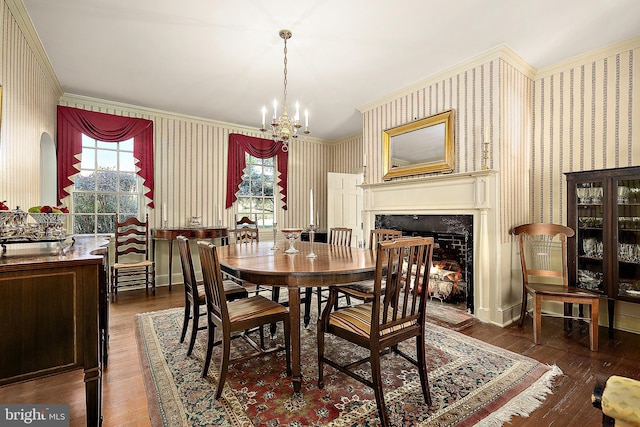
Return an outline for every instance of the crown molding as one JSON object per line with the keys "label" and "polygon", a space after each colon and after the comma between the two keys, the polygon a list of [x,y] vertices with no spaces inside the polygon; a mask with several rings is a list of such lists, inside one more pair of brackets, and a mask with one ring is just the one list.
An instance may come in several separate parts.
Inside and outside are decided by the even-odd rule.
{"label": "crown molding", "polygon": [[24,6],[22,0],[4,0],[33,53],[45,73],[48,77],[57,96],[61,96],[64,92],[60,83],[57,77],[46,52],[34,27],[30,17]]}
{"label": "crown molding", "polygon": [[570,58],[561,62],[539,69],[536,75],[536,80],[544,78],[554,74],[584,65],[586,63],[612,56],[624,51],[640,48],[640,35],[608,46],[603,48],[587,52]]}
{"label": "crown molding", "polygon": [[494,60],[502,60],[510,64],[532,80],[536,74],[536,70],[519,56],[518,54],[505,44],[501,44],[465,61],[432,75],[418,81],[381,98],[375,100],[361,106],[358,110],[363,113],[421,89],[446,79],[452,76]]}
{"label": "crown molding", "polygon": [[[134,115],[143,116],[147,118],[158,116],[180,121],[186,121],[207,126],[214,126],[229,129],[230,132],[235,132],[247,134],[261,138],[261,132],[257,128],[193,116],[129,104],[74,94],[64,93],[60,98],[59,104],[84,104],[89,106],[107,110],[118,110],[125,111]],[[305,136],[303,140],[315,143],[328,144],[331,142],[317,138]]]}

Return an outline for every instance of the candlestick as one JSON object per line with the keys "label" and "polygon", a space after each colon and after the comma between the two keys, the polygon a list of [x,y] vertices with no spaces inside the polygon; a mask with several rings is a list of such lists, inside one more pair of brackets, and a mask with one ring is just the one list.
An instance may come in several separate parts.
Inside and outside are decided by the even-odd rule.
{"label": "candlestick", "polygon": [[310,258],[317,258],[317,253],[316,255],[313,251],[314,238],[315,232],[315,227],[312,223],[311,225],[310,223],[309,230],[309,231],[310,253],[305,257]]}

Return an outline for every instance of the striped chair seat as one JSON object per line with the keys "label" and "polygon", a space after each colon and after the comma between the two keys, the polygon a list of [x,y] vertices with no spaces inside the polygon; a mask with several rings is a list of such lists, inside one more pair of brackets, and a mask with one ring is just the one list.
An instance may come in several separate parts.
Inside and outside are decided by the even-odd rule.
{"label": "striped chair seat", "polygon": [[287,313],[287,308],[282,305],[268,299],[262,296],[258,295],[248,298],[246,298],[228,302],[227,305],[230,320],[232,323],[274,314],[283,313]]}
{"label": "striped chair seat", "polygon": [[[330,314],[329,323],[331,326],[349,331],[364,337],[370,337],[373,303],[366,303],[342,309]],[[417,321],[413,320],[395,326],[383,329],[380,332],[381,336],[415,325]],[[384,322],[380,319],[381,324]]]}

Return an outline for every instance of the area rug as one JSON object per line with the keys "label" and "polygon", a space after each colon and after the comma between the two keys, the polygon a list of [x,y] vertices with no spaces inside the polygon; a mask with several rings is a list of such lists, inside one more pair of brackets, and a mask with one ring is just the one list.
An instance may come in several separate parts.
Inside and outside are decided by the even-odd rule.
{"label": "area rug", "polygon": [[[329,367],[325,367],[325,388],[317,389],[317,353],[315,328],[301,329],[303,382],[301,393],[293,393],[291,378],[286,376],[283,352],[231,365],[221,400],[214,400],[218,374],[219,352],[215,348],[208,376],[201,378],[205,348],[206,332],[200,332],[192,356],[186,357],[188,343],[178,343],[184,309],[180,308],[137,315],[137,338],[153,426],[348,426],[379,426],[375,398],[371,389]],[[417,369],[401,357],[384,356],[382,371],[386,403],[392,424],[398,426],[498,426],[509,421],[513,415],[526,416],[541,405],[552,386],[553,378],[563,373],[555,366],[548,366],[531,359],[482,342],[438,325],[429,324],[426,345],[432,405],[425,405],[422,395]],[[361,350],[335,338],[326,342],[327,352],[334,357],[352,357]],[[233,341],[232,352],[240,352],[248,350],[244,340]],[[415,355],[415,340],[403,345],[403,350]],[[283,331],[280,327],[274,341],[268,344],[279,342]],[[360,373],[368,376],[369,366],[364,364]]]}

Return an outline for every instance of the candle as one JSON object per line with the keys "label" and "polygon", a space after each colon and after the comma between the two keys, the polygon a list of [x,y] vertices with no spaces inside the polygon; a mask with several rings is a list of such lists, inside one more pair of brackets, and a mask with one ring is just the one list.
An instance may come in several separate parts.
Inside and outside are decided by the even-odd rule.
{"label": "candle", "polygon": [[313,204],[313,189],[310,189],[310,225],[313,225],[314,223],[314,218],[313,211],[314,213]]}
{"label": "candle", "polygon": [[277,101],[278,100],[274,99],[273,104],[274,109],[274,113],[273,118],[274,120],[277,119]]}
{"label": "candle", "polygon": [[487,124],[485,127],[485,135],[484,142],[489,143],[490,141],[490,126]]}
{"label": "candle", "polygon": [[295,118],[294,118],[296,122],[299,122],[300,117],[299,116],[299,104],[300,103],[296,102],[296,109]]}
{"label": "candle", "polygon": [[309,117],[308,110],[305,110],[305,126],[307,129],[309,125],[308,124],[308,119]]}
{"label": "candle", "polygon": [[163,209],[162,213],[163,217],[163,221],[167,222],[167,208],[166,203],[163,203]]}
{"label": "candle", "polygon": [[278,211],[277,206],[278,206],[277,197],[277,193],[278,192],[274,193],[274,202],[273,200],[274,206],[274,212],[273,221],[274,229],[277,224],[277,215]]}
{"label": "candle", "polygon": [[261,124],[262,122],[262,128],[266,127],[265,126],[266,107],[267,106],[263,106],[261,112],[262,110],[262,119]]}

